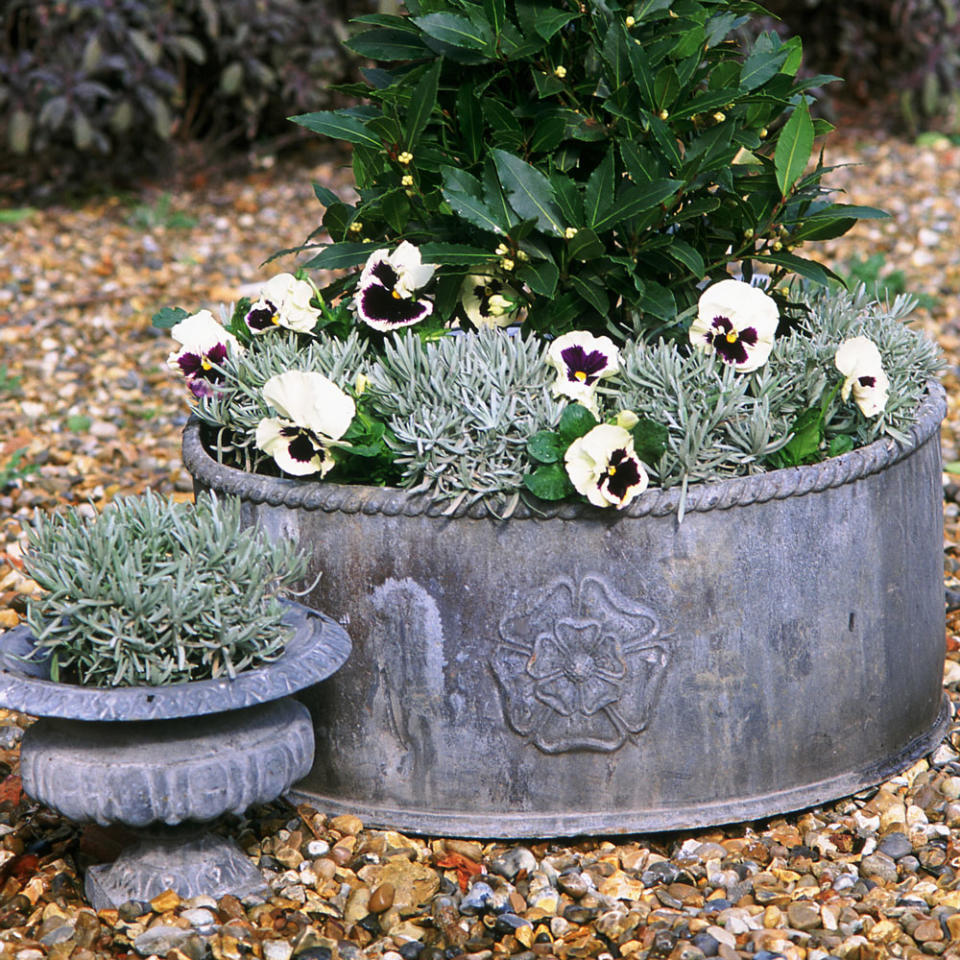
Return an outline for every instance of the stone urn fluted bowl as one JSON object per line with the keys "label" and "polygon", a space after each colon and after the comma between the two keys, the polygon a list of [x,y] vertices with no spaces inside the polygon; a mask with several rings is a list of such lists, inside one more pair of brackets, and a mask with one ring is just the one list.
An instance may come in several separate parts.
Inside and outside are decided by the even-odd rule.
{"label": "stone urn fluted bowl", "polygon": [[308,710],[290,695],[325,680],[344,663],[352,646],[344,629],[327,617],[296,603],[288,603],[285,621],[294,631],[281,656],[271,663],[237,674],[235,679],[215,679],[167,685],[97,688],[50,681],[47,662],[21,659],[33,650],[33,636],[25,625],[0,635],[0,706],[40,718],[25,731],[21,747],[21,775],[24,792],[75,821],[134,827],[143,839],[110,865],[90,867],[85,878],[86,897],[96,909],[116,907],[128,900],[145,901],[170,888],[185,898],[203,894],[219,897],[227,893],[241,897],[267,890],[262,876],[236,844],[208,831],[208,825],[225,813],[241,814],[252,804],[273,801],[310,770],[314,755],[314,733]]}
{"label": "stone urn fluted bowl", "polygon": [[544,505],[499,522],[475,507],[448,515],[404,491],[265,477],[219,465],[208,453],[196,421],[185,429],[183,457],[197,487],[241,496],[247,521],[308,548],[323,575],[307,601],[347,624],[355,647],[350,661],[310,704],[318,744],[317,761],[296,792],[326,812],[353,811],[369,824],[434,834],[491,837],[616,834],[684,828],[759,818],[839,798],[886,779],[936,746],[950,717],[943,692],[944,626],[940,425],[945,409],[943,389],[933,384],[907,441],[883,440],[820,464],[689,487],[683,522],[677,522],[678,491],[649,490],[620,513],[581,505]]}

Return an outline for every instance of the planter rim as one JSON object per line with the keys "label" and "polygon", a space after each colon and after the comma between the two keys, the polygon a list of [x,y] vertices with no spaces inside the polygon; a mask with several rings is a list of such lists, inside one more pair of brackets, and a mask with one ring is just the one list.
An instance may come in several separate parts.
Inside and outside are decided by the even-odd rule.
{"label": "planter rim", "polygon": [[283,621],[295,631],[278,660],[238,673],[235,679],[220,678],[156,686],[96,687],[50,681],[45,661],[23,662],[20,658],[33,649],[33,635],[25,624],[0,634],[0,706],[34,716],[94,721],[162,720],[218,713],[277,700],[326,679],[342,666],[351,652],[351,642],[345,630],[333,620],[296,602],[284,601],[288,609]]}
{"label": "planter rim", "polygon": [[[325,481],[289,479],[256,474],[218,463],[206,450],[201,439],[201,422],[192,415],[183,433],[182,456],[185,467],[198,482],[218,492],[241,496],[249,502],[328,512],[443,517],[467,516],[478,519],[491,516],[483,503],[476,503],[451,511],[422,494],[412,494],[400,488],[337,484]],[[691,484],[687,489],[684,513],[703,512],[784,499],[847,484],[876,473],[910,455],[936,432],[946,412],[945,390],[939,382],[931,380],[905,440],[899,441],[886,437],[842,455],[811,465],[781,469],[755,475]],[[583,503],[551,503],[539,500],[535,508],[521,501],[510,519],[564,519],[609,517],[611,512]],[[677,513],[681,499],[680,487],[649,489],[613,517],[664,516]]]}

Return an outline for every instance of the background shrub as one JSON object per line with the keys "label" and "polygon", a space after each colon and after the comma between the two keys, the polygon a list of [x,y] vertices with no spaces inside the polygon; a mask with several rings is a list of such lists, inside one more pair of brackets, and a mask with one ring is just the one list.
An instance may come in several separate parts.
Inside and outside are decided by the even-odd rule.
{"label": "background shrub", "polygon": [[811,72],[834,73],[846,78],[845,90],[835,87],[828,93],[852,96],[863,103],[888,101],[893,108],[891,116],[911,131],[935,123],[954,131],[960,128],[960,7],[955,0],[849,0],[839,3],[834,0],[771,0],[764,5],[782,21],[778,24],[770,19],[760,24],[760,29],[777,29],[782,36],[799,35],[803,38],[806,68]]}
{"label": "background shrub", "polygon": [[68,3],[39,0],[7,0],[0,9],[0,159],[0,166],[30,169],[46,175],[59,168],[72,175],[93,168],[103,176],[105,155],[111,157],[110,167],[119,172],[136,160],[161,158],[170,139],[202,139],[208,147],[235,146],[259,137],[292,132],[286,116],[331,102],[330,84],[348,77],[352,64],[340,42],[350,10],[363,13],[367,0],[109,0],[72,0]]}

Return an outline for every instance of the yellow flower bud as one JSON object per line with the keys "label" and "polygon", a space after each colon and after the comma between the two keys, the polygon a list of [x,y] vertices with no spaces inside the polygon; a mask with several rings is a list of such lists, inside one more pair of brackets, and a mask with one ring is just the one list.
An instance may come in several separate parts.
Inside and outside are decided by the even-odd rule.
{"label": "yellow flower bud", "polygon": [[401,179],[401,185],[405,187],[412,187],[414,183],[414,179],[412,175],[406,173]]}
{"label": "yellow flower bud", "polygon": [[717,123],[721,123],[725,121],[726,115],[722,111],[718,111],[713,114],[713,118]]}
{"label": "yellow flower bud", "polygon": [[515,268],[515,263],[512,259],[508,258],[503,258],[501,261],[501,266],[504,271],[511,271]]}
{"label": "yellow flower bud", "polygon": [[629,29],[633,27],[636,22],[634,16],[627,16],[625,19],[625,26]]}
{"label": "yellow flower bud", "polygon": [[665,109],[660,109],[659,116],[661,120],[667,120],[669,116],[669,112]]}
{"label": "yellow flower bud", "polygon": [[413,154],[407,151],[403,151],[398,155],[397,159],[399,163],[404,165],[408,165],[412,162],[413,158]]}
{"label": "yellow flower bud", "polygon": [[348,230],[349,232],[359,234],[363,230],[363,226],[362,222],[358,221],[354,221],[349,225]]}
{"label": "yellow flower bud", "polygon": [[570,240],[574,238],[578,234],[578,229],[574,227],[570,226],[565,229],[564,234],[565,239]]}
{"label": "yellow flower bud", "polygon": [[500,243],[494,251],[496,255],[501,256],[505,255],[508,251],[507,245]]}
{"label": "yellow flower bud", "polygon": [[623,410],[617,414],[613,421],[614,424],[627,430],[631,430],[639,421],[637,414],[629,410]]}
{"label": "yellow flower bud", "polygon": [[562,79],[566,77],[567,72],[565,66],[559,65],[554,69],[554,73],[557,78]]}
{"label": "yellow flower bud", "polygon": [[522,250],[518,250],[516,254],[517,259],[522,262],[528,262],[529,258],[528,254]]}

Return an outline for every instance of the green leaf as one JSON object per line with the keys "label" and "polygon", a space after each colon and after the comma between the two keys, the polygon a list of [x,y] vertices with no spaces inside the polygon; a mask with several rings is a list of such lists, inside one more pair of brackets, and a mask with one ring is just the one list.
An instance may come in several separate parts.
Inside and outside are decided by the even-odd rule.
{"label": "green leaf", "polygon": [[642,45],[635,42],[631,39],[627,45],[627,49],[634,78],[642,97],[642,105],[652,110],[656,108],[656,97],[653,72],[647,55]]}
{"label": "green leaf", "polygon": [[540,229],[559,235],[563,234],[562,216],[553,198],[553,192],[549,180],[533,167],[514,155],[499,149],[490,150],[498,175],[513,209],[522,218],[535,218]]}
{"label": "green leaf", "polygon": [[543,464],[555,463],[562,459],[567,446],[562,437],[556,432],[543,430],[536,433],[528,438],[526,447],[529,455],[534,459]]}
{"label": "green leaf", "polygon": [[816,462],[821,459],[819,447],[823,439],[824,425],[824,411],[818,408],[810,408],[799,413],[790,429],[793,435],[790,441],[770,458],[770,462],[777,468],[797,466],[807,463]]}
{"label": "green leaf", "polygon": [[153,315],[152,320],[152,326],[162,329],[169,329],[190,315],[186,310],[178,307],[164,307]]}
{"label": "green leaf", "polygon": [[342,269],[354,267],[366,261],[375,248],[374,244],[353,242],[340,242],[329,245],[319,254],[304,264],[303,267],[309,269]]}
{"label": "green leaf", "polygon": [[520,222],[509,203],[499,180],[495,166],[491,158],[487,157],[484,165],[482,195],[498,223],[502,224],[506,230],[510,230]]}
{"label": "green leaf", "polygon": [[412,93],[409,112],[407,116],[404,144],[408,150],[412,150],[421,134],[428,124],[430,116],[436,104],[440,71],[443,60],[438,58],[434,63],[425,73]]}
{"label": "green leaf", "polygon": [[592,229],[582,227],[568,243],[568,253],[570,257],[577,260],[586,261],[602,256],[606,249]]}
{"label": "green leaf", "polygon": [[473,162],[477,161],[481,156],[483,143],[483,118],[480,101],[475,94],[474,84],[466,83],[459,88],[456,99],[457,118],[465,147],[468,152],[468,159]]}
{"label": "green leaf", "polygon": [[753,259],[759,262],[771,263],[785,268],[789,271],[820,285],[827,285],[831,279],[837,279],[836,274],[818,262],[785,251],[752,255]]}
{"label": "green leaf", "polygon": [[565,123],[561,118],[555,116],[535,120],[533,135],[530,140],[529,147],[529,153],[550,153],[557,148],[564,139]]}
{"label": "green leaf", "polygon": [[609,310],[609,300],[603,287],[594,279],[588,279],[578,274],[571,274],[570,279],[571,286],[595,311],[605,317]]}
{"label": "green leaf", "polygon": [[413,22],[423,30],[428,36],[457,48],[480,51],[493,46],[493,35],[488,24],[480,24],[457,14],[445,13],[432,13],[425,16],[411,18]]}
{"label": "green leaf", "polygon": [[666,249],[668,256],[685,266],[696,279],[702,279],[706,272],[706,266],[702,256],[698,250],[684,241],[674,238]]}
{"label": "green leaf", "polygon": [[479,181],[468,173],[457,168],[443,166],[441,173],[443,178],[442,195],[457,214],[476,226],[493,233],[503,235],[511,224],[504,224],[496,212],[490,209],[481,198],[481,189]]}
{"label": "green leaf", "polygon": [[554,296],[559,278],[559,271],[555,264],[549,261],[535,261],[526,264],[517,271],[517,275],[530,289],[536,295],[548,298]]}
{"label": "green leaf", "polygon": [[367,131],[365,125],[360,119],[341,110],[323,111],[289,117],[288,119],[312,131],[332,138],[381,150],[382,146],[381,141]]}
{"label": "green leaf", "polygon": [[317,182],[313,182],[312,185],[314,193],[317,199],[325,208],[341,202],[337,194],[328,188],[323,186]]}
{"label": "green leaf", "polygon": [[661,424],[646,418],[640,418],[631,431],[634,443],[634,448],[640,460],[648,465],[655,465],[667,449],[669,433],[667,428]]}
{"label": "green leaf", "polygon": [[846,434],[840,434],[831,438],[828,445],[828,456],[833,457],[842,455],[851,451],[855,448],[855,443],[854,438]]}
{"label": "green leaf", "polygon": [[475,246],[438,242],[426,242],[419,247],[424,262],[447,265],[470,265],[487,264],[496,259],[495,255],[490,251]]}
{"label": "green leaf", "polygon": [[568,444],[588,433],[598,422],[593,413],[580,403],[571,403],[566,406],[562,412],[557,431]]}
{"label": "green leaf", "polygon": [[587,181],[584,197],[585,215],[586,221],[591,227],[598,223],[610,210],[614,202],[616,182],[615,177],[615,160],[612,147],[591,174]]}
{"label": "green leaf", "polygon": [[506,0],[483,0],[483,10],[496,36],[500,35],[507,21],[506,14]]}
{"label": "green leaf", "polygon": [[677,192],[683,185],[683,181],[665,179],[653,181],[642,185],[632,184],[621,190],[612,209],[604,216],[592,225],[594,230],[598,233],[638,214],[656,207]]}
{"label": "green leaf", "polygon": [[811,156],[814,139],[814,129],[806,99],[802,98],[779,135],[774,155],[774,162],[777,183],[783,197],[787,196],[791,188],[804,171]]}
{"label": "green leaf", "polygon": [[635,8],[634,16],[638,22],[649,17],[654,13],[666,10],[668,10],[673,0],[642,0]]}
{"label": "green leaf", "polygon": [[643,294],[638,303],[640,310],[662,320],[672,321],[676,319],[677,313],[676,301],[671,291],[654,281],[646,281]]}
{"label": "green leaf", "polygon": [[404,234],[410,212],[410,203],[403,189],[398,188],[385,192],[379,199],[380,212],[383,218],[396,234]]}
{"label": "green leaf", "polygon": [[516,9],[521,28],[528,37],[536,37],[542,40],[548,40],[566,24],[579,16],[579,13],[570,13],[562,10],[559,5],[546,0],[517,0]]}
{"label": "green leaf", "polygon": [[741,91],[748,92],[759,87],[777,74],[785,61],[789,51],[783,47],[772,50],[766,45],[758,43],[744,62],[741,69],[740,80]]}
{"label": "green leaf", "polygon": [[417,34],[402,30],[388,28],[367,30],[346,41],[345,45],[360,56],[373,60],[384,61],[403,61],[420,59],[430,54],[429,50]]}
{"label": "green leaf", "polygon": [[524,485],[530,492],[542,500],[553,501],[561,500],[573,494],[575,490],[566,473],[565,469],[558,463],[553,463],[540,466],[523,478]]}
{"label": "green leaf", "polygon": [[627,45],[633,41],[625,32],[624,28],[620,22],[613,22],[608,29],[603,43],[602,52],[603,58],[610,68],[609,80],[611,90],[616,91],[626,82],[631,70],[631,62]]}

